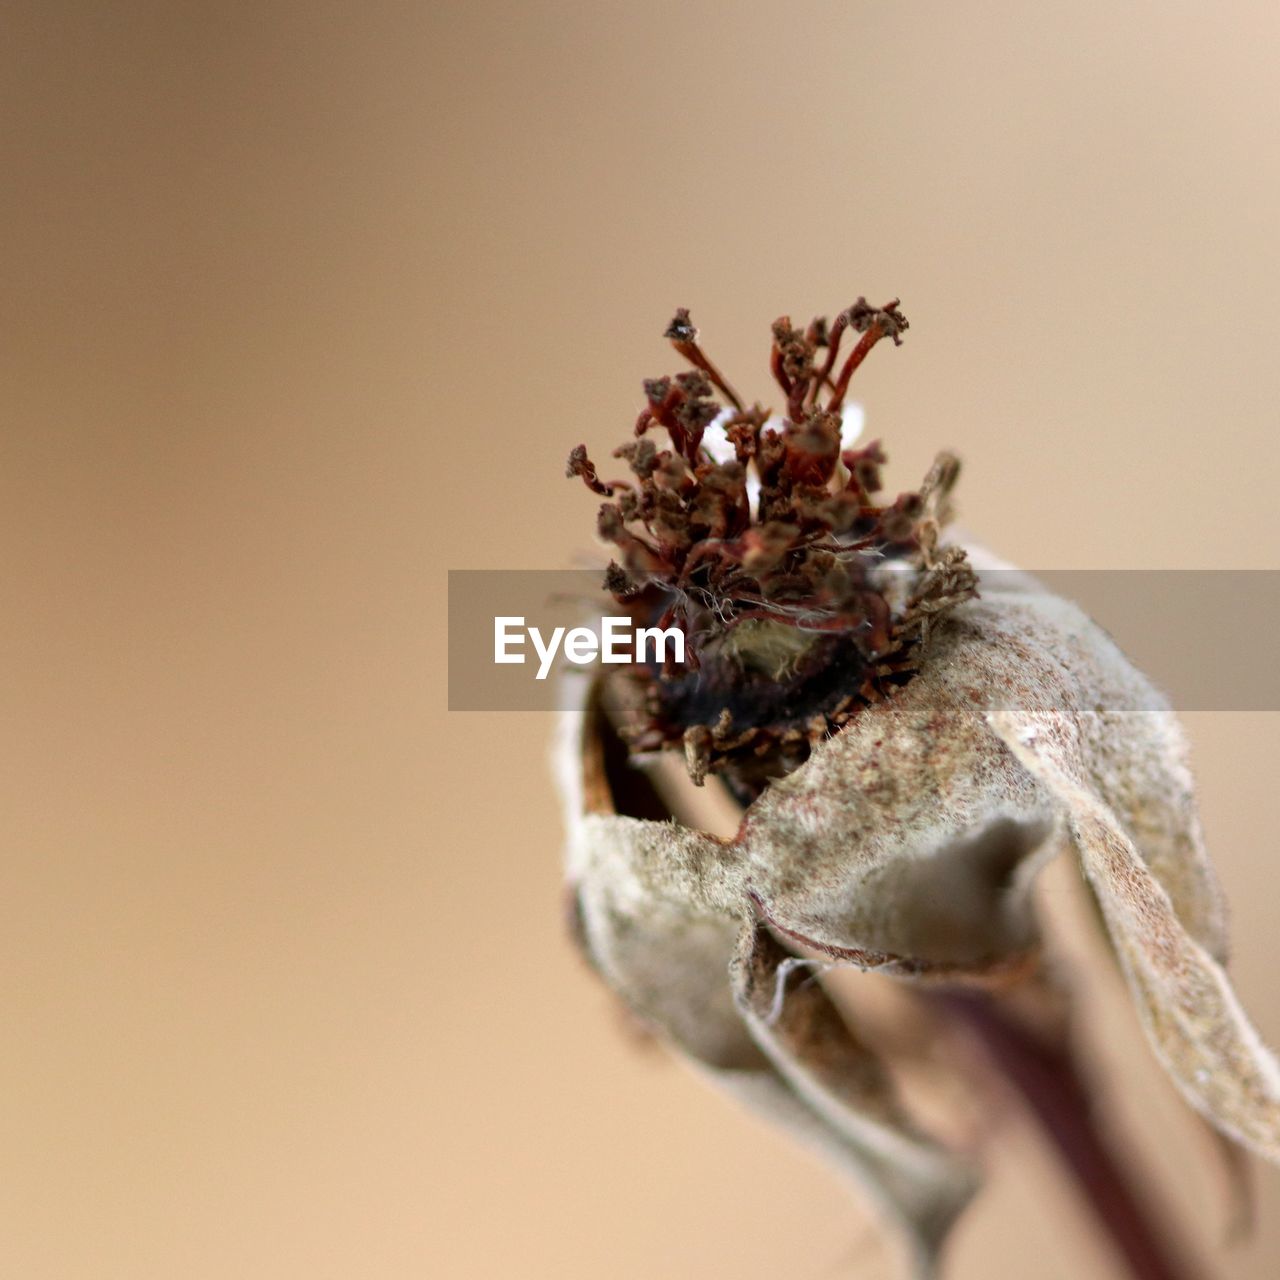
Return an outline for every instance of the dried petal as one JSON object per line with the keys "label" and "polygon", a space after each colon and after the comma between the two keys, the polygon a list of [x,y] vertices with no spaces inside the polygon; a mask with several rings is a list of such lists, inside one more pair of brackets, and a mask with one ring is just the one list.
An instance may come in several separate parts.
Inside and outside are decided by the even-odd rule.
{"label": "dried petal", "polygon": [[826,1145],[849,1168],[872,1201],[897,1222],[909,1245],[915,1276],[932,1276],[945,1235],[978,1186],[977,1172],[921,1133],[905,1112],[878,1056],[854,1035],[818,981],[807,979],[794,954],[783,947],[761,922],[744,926],[733,966],[734,988],[739,1007],[751,1034],[782,1077],[826,1126]]}
{"label": "dried petal", "polygon": [[[1164,884],[1139,851],[1125,825],[1103,797],[1103,790],[1084,766],[1079,734],[1056,717],[1039,715],[1033,721],[1011,709],[992,716],[994,726],[1029,772],[1034,773],[1062,805],[1088,881],[1093,888],[1150,1041],[1160,1059],[1189,1102],[1228,1135],[1271,1160],[1280,1160],[1280,1069],[1244,1013],[1219,960],[1196,934],[1206,935],[1201,899],[1181,891],[1188,881],[1204,877],[1207,870],[1195,861],[1171,865]],[[1179,919],[1178,899],[1188,920]],[[1156,793],[1150,804],[1167,799]]]}
{"label": "dried petal", "polygon": [[1226,947],[1222,897],[1201,841],[1184,744],[1171,712],[1108,636],[1073,605],[1044,593],[1030,578],[1003,574],[982,579],[983,598],[966,600],[937,621],[919,674],[887,700],[861,708],[799,766],[747,807],[735,837],[723,839],[676,823],[646,819],[644,807],[614,797],[623,779],[636,776],[621,749],[609,775],[598,700],[563,759],[582,774],[570,789],[570,875],[581,904],[584,945],[609,984],[680,1047],[738,1088],[749,1075],[757,1103],[799,1131],[819,1126],[831,1154],[858,1173],[914,1240],[917,1271],[926,1275],[943,1230],[972,1188],[965,1165],[924,1138],[898,1107],[872,1052],[845,1029],[818,985],[789,985],[789,942],[849,964],[891,973],[984,979],[1033,967],[1039,938],[1029,893],[1037,871],[1062,848],[1075,845],[1156,1052],[1189,1101],[1223,1132],[1269,1158],[1280,1159],[1280,1072],[1243,1013],[1221,966]]}
{"label": "dried petal", "polygon": [[916,1280],[932,1278],[946,1231],[978,1185],[976,1171],[919,1132],[903,1110],[876,1055],[853,1035],[817,981],[789,986],[791,955],[754,916],[747,900],[732,914],[697,893],[696,884],[721,845],[711,837],[671,824],[614,816],[601,765],[601,743],[592,740],[590,716],[584,757],[580,718],[570,720],[561,762],[572,816],[570,861],[579,939],[594,967],[634,1013],[742,1101],[786,1128],[856,1180],[884,1215],[898,1226]]}

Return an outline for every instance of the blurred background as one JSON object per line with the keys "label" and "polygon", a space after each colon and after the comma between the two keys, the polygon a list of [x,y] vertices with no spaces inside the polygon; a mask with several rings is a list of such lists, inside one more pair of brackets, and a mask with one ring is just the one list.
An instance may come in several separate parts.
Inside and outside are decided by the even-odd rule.
{"label": "blurred background", "polygon": [[[595,501],[562,475],[571,444],[603,454],[628,432],[644,377],[672,371],[661,333],[675,305],[690,306],[709,349],[748,395],[766,395],[768,324],[900,295],[913,326],[902,349],[878,351],[857,382],[895,490],[915,481],[940,445],[962,453],[961,518],[1004,556],[1034,568],[1280,566],[1274,492],[1280,452],[1275,316],[1280,279],[1279,12],[1269,3],[787,3],[203,3],[33,4],[7,4],[2,67],[0,621],[0,1273],[43,1278],[611,1277],[891,1276],[891,1258],[837,1180],[627,1032],[561,931],[559,816],[544,764],[550,717],[445,711],[446,569],[562,567],[591,549]],[[1276,715],[1188,715],[1209,837],[1234,907],[1236,982],[1265,1036],[1279,1043]],[[1214,1276],[1272,1277],[1280,1260],[1280,1177],[1259,1171],[1260,1227],[1250,1243],[1223,1249],[1221,1194],[1195,1135],[1104,975],[1091,1025],[1116,1133],[1162,1181],[1166,1202]],[[1011,1121],[981,1199],[956,1233],[953,1278],[1117,1274],[1032,1131]],[[1275,638],[1189,615],[1220,632],[1223,663],[1273,662]]]}

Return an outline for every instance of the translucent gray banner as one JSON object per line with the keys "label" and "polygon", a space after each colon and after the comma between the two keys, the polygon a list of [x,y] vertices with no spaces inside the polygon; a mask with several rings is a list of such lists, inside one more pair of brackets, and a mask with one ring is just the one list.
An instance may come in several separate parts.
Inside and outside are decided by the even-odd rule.
{"label": "translucent gray banner", "polygon": [[[1280,570],[1049,570],[1030,573],[1045,591],[1075,602],[1100,624],[1178,710],[1276,711],[1280,703]],[[601,570],[450,570],[448,587],[449,709],[455,711],[548,711],[568,701],[563,674],[574,669],[596,670],[601,664],[598,619],[625,612],[601,589]],[[983,570],[979,593],[999,593],[1013,585],[1012,571]],[[586,628],[596,635],[595,657],[581,635],[574,663],[565,651],[573,629]],[[614,653],[625,651],[624,638],[615,637]],[[500,648],[505,661],[494,660]]]}

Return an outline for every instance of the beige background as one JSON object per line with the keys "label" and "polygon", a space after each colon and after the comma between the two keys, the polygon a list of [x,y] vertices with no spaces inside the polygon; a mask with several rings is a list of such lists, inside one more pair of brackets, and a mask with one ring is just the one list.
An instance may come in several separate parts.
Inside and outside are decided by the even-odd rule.
{"label": "beige background", "polygon": [[[764,394],[768,322],[900,293],[914,326],[903,349],[875,354],[859,389],[904,486],[942,443],[963,452],[965,522],[1008,556],[1034,566],[1279,566],[1276,327],[1280,15],[1273,4],[785,3],[173,4],[6,5],[0,95],[4,155],[0,480],[0,779],[0,1274],[45,1278],[610,1277],[889,1276],[888,1260],[839,1185],[662,1057],[633,1045],[560,933],[558,818],[544,768],[546,717],[446,714],[443,599],[447,567],[558,567],[591,545],[592,499],[562,479],[563,454],[581,439],[602,453],[626,433],[641,379],[672,364],[659,335],[675,304],[689,305],[716,357],[749,392]],[[1237,982],[1267,1037],[1280,1042],[1277,716],[1190,716],[1209,834],[1235,907]],[[1030,1135],[1014,1124],[954,1251],[954,1277],[1104,1276],[1109,1265]],[[1221,1276],[1270,1277],[1280,1259],[1280,1178],[1261,1174],[1261,1233],[1222,1260],[1218,1189],[1119,1006],[1094,1029],[1109,1048],[1111,1099],[1142,1096],[1126,1122]],[[1233,634],[1231,618],[1187,619],[1220,631],[1223,663],[1275,661],[1275,636]]]}

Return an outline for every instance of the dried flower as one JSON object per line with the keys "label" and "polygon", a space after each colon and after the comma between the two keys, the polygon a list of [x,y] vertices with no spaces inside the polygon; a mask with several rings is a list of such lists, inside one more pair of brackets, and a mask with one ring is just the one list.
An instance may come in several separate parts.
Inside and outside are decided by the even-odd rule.
{"label": "dried flower", "polygon": [[[579,940],[595,968],[639,1017],[728,1088],[827,1151],[903,1229],[917,1277],[933,1274],[945,1232],[978,1186],[972,1157],[930,1137],[905,1109],[877,1047],[848,1027],[805,958],[910,978],[919,993],[985,991],[979,1022],[1016,998],[1048,1001],[1062,979],[1044,967],[1030,889],[1039,870],[1063,849],[1078,858],[1154,1051],[1187,1100],[1228,1138],[1272,1160],[1280,1158],[1280,1071],[1244,1015],[1226,977],[1223,898],[1203,847],[1184,741],[1173,714],[1099,626],[1022,574],[980,575],[994,563],[941,537],[957,464],[943,454],[921,488],[878,505],[882,451],[842,446],[840,417],[851,375],[877,340],[907,327],[896,303],[873,309],[860,300],[830,324],[774,324],[771,367],[787,403],[782,419],[744,405],[700,348],[685,311],[667,332],[694,372],[648,383],[635,441],[621,450],[635,479],[602,485],[581,449],[569,469],[606,497],[599,529],[620,553],[606,584],[632,610],[687,630],[690,658],[687,669],[636,669],[597,680],[567,724],[558,759],[569,824],[568,870]],[[740,804],[740,825],[730,838],[679,822],[640,764],[671,747],[682,752],[695,783],[718,772]],[[846,328],[863,335],[837,375],[838,340]],[[713,426],[733,447],[733,458],[717,460],[707,442]],[[658,450],[648,431],[664,426],[672,447]]]}
{"label": "dried flower", "polygon": [[[959,467],[952,455],[940,454],[921,486],[887,504],[876,501],[885,457],[877,442],[855,449],[844,428],[844,401],[852,374],[881,337],[899,342],[908,324],[896,301],[875,309],[861,298],[830,325],[815,320],[803,334],[784,316],[773,324],[772,370],[786,401],[786,417],[773,418],[757,404],[748,410],[701,349],[687,311],[679,310],[665,334],[694,370],[645,382],[646,404],[635,425],[636,439],[615,451],[630,467],[633,478],[602,483],[583,445],[571,452],[567,472],[610,501],[599,508],[598,531],[620,553],[605,582],[614,597],[646,622],[684,630],[686,661],[680,668],[634,669],[624,735],[638,752],[680,747],[698,784],[709,771],[723,773],[743,801],[755,797],[769,778],[784,775],[805,759],[813,745],[912,676],[917,648],[934,619],[974,593],[974,577],[960,548],[937,545]],[[835,378],[833,372],[846,328],[862,334]],[[659,449],[649,432],[660,424],[672,447]],[[722,408],[713,398],[717,390],[730,402]]]}

